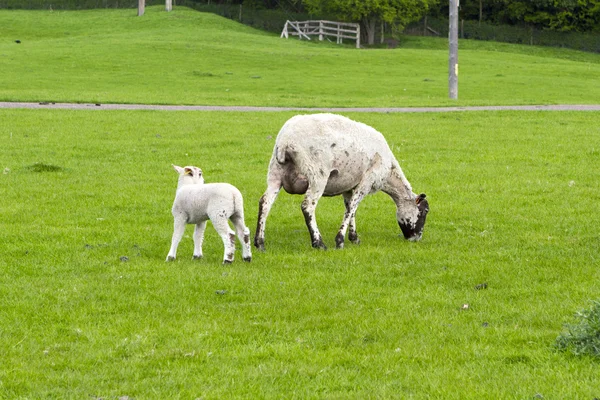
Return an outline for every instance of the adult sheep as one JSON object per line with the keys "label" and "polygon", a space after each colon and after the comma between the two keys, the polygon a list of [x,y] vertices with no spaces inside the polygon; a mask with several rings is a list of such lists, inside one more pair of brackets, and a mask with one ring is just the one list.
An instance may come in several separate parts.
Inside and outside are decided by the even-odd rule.
{"label": "adult sheep", "polygon": [[326,248],[316,222],[315,209],[321,196],[343,196],[346,209],[343,220],[335,239],[337,248],[343,248],[345,235],[348,230],[348,239],[353,243],[359,243],[355,221],[356,210],[361,200],[368,194],[382,191],[392,198],[397,208],[396,217],[404,237],[413,242],[421,239],[429,206],[424,194],[415,194],[382,134],[370,126],[339,115],[330,114],[296,115],[286,122],[277,136],[267,175],[267,188],[259,202],[259,212],[254,244],[260,250],[264,251],[265,226],[268,214],[281,188],[290,194],[306,194],[301,206],[314,248]]}

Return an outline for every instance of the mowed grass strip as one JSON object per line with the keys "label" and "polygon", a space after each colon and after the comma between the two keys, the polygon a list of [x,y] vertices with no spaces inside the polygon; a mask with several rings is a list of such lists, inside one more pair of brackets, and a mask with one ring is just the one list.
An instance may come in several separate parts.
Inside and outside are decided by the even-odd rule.
{"label": "mowed grass strip", "polygon": [[137,17],[136,10],[32,11],[0,10],[0,101],[29,101],[269,106],[336,107],[383,107],[473,105],[556,104],[597,103],[599,98],[600,55],[567,50],[474,41],[460,41],[459,101],[448,100],[448,52],[446,39],[402,37],[398,49],[356,49],[350,44],[343,46],[281,38],[215,15],[178,7],[169,13],[157,6],[147,8],[144,17]]}
{"label": "mowed grass strip", "polygon": [[[237,186],[245,196],[246,224],[254,231],[258,199],[265,188],[266,171],[276,133],[291,113],[218,113],[131,111],[2,110],[0,237],[0,397],[7,398],[351,398],[598,398],[600,383],[596,360],[555,352],[554,342],[574,313],[598,297],[598,171],[600,163],[598,112],[491,112],[436,114],[347,114],[383,132],[416,192],[427,192],[431,208],[423,240],[412,244],[400,238],[393,203],[383,193],[367,197],[357,212],[357,226],[363,243],[340,250],[314,251],[299,208],[302,197],[281,193],[267,222],[267,252],[255,254],[251,264],[238,260],[228,267],[221,266],[222,244],[209,223],[203,261],[192,261],[192,227],[188,227],[176,262],[164,263],[173,227],[170,211],[177,181],[170,163],[200,165],[208,182],[227,181]],[[343,214],[342,198],[323,198],[316,212],[320,227],[330,248]]]}

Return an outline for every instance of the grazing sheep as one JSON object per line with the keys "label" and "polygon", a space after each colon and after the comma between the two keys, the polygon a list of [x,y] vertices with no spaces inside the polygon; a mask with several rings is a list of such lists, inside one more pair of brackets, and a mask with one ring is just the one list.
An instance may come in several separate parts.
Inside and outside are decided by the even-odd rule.
{"label": "grazing sheep", "polygon": [[[242,245],[242,252],[244,261],[251,262],[251,251],[249,230],[244,223],[243,199],[239,190],[228,183],[213,183],[205,184],[201,169],[193,166],[180,167],[173,165],[179,176],[176,194],[172,209],[172,213],[174,217],[174,230],[171,247],[167,257],[166,261],[175,260],[178,245],[183,236],[186,224],[195,224],[193,259],[202,258],[202,244],[207,220],[211,220],[214,227],[221,237],[225,247],[223,263],[233,263],[235,247],[235,235],[237,235]],[[232,222],[235,228],[235,232],[229,227],[228,218]]]}
{"label": "grazing sheep", "polygon": [[343,248],[345,234],[349,228],[348,239],[354,243],[360,243],[356,231],[355,216],[358,205],[367,194],[383,191],[393,199],[397,208],[396,217],[404,237],[411,241],[420,241],[429,207],[425,194],[415,195],[382,134],[371,127],[338,115],[330,114],[297,115],[286,122],[277,136],[267,176],[267,189],[260,200],[257,227],[254,243],[258,249],[264,251],[265,224],[269,212],[281,188],[291,194],[306,194],[301,206],[314,248],[326,248],[316,223],[315,210],[321,196],[343,195],[346,210],[342,224],[335,239],[337,248]]}

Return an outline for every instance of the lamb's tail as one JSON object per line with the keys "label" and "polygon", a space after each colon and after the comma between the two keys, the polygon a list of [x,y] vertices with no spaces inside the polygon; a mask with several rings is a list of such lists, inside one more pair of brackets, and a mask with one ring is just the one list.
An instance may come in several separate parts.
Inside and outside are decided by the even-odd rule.
{"label": "lamb's tail", "polygon": [[236,188],[236,190],[234,190],[233,199],[233,214],[237,215],[243,219],[244,218],[244,214],[243,197],[240,191]]}

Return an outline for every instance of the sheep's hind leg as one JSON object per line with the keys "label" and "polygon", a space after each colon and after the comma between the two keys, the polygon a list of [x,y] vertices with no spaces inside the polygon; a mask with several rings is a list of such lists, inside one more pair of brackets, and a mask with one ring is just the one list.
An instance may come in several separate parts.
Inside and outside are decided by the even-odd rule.
{"label": "sheep's hind leg", "polygon": [[186,224],[184,220],[179,219],[175,218],[174,223],[174,231],[172,237],[172,241],[170,250],[166,259],[166,261],[172,261],[176,259],[176,254],[178,246],[184,234],[185,230],[185,226]]}
{"label": "sheep's hind leg", "polygon": [[265,251],[265,229],[267,217],[274,202],[281,188],[281,176],[282,172],[281,168],[278,164],[271,165],[269,173],[267,181],[268,181],[268,185],[267,189],[259,200],[259,208],[256,231],[254,239],[254,246],[260,251]]}
{"label": "sheep's hind leg", "polygon": [[249,229],[245,226],[243,217],[237,216],[232,216],[231,220],[235,228],[236,233],[240,242],[242,246],[242,256],[244,261],[250,262],[252,258],[251,250],[250,237],[250,233]]}
{"label": "sheep's hind leg", "polygon": [[212,223],[219,235],[222,239],[224,246],[224,253],[223,264],[228,264],[234,262],[235,244],[235,233],[230,227],[228,223],[226,218],[222,217],[215,218],[211,218]]}
{"label": "sheep's hind leg", "polygon": [[194,238],[194,248],[193,259],[201,259],[203,256],[202,248],[205,230],[207,221],[203,221],[195,225],[194,235],[193,240]]}

